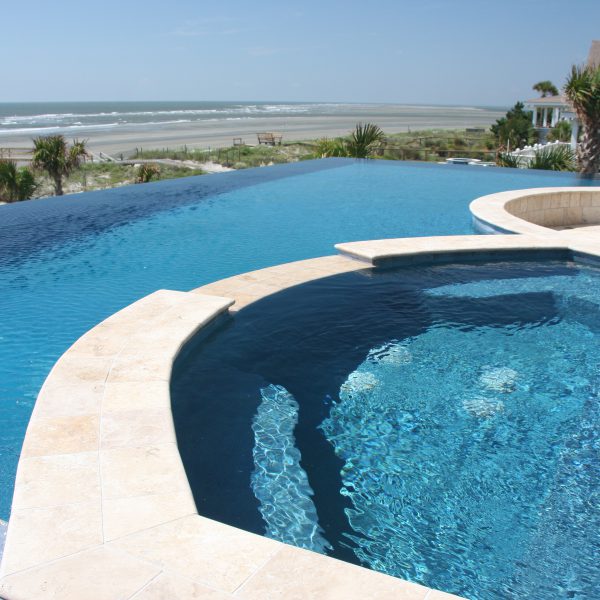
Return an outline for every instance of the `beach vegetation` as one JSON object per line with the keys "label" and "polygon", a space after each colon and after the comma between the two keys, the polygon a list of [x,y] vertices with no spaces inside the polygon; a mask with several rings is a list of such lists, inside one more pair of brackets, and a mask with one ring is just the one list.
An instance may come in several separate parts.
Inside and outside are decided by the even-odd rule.
{"label": "beach vegetation", "polygon": [[532,112],[526,111],[522,102],[517,102],[514,107],[509,110],[503,118],[497,120],[490,128],[499,146],[505,148],[511,148],[515,149],[532,143],[538,139],[532,123]]}
{"label": "beach vegetation", "polygon": [[159,166],[154,164],[148,163],[144,163],[139,166],[137,173],[136,183],[147,183],[153,180],[160,179],[161,171]]}
{"label": "beach vegetation", "polygon": [[548,134],[548,141],[556,141],[569,142],[571,137],[572,131],[572,127],[570,123],[566,120],[562,120],[557,123],[550,131]]}
{"label": "beach vegetation", "polygon": [[533,90],[541,94],[541,97],[556,96],[559,94],[559,90],[557,88],[552,82],[548,80],[544,80],[537,83],[532,86]]}
{"label": "beach vegetation", "polygon": [[385,135],[382,129],[375,124],[369,123],[359,123],[347,138],[322,138],[316,141],[314,145],[314,156],[319,158],[334,157],[368,158],[373,156],[376,149],[380,149],[385,143]]}
{"label": "beach vegetation", "polygon": [[32,166],[36,169],[46,172],[53,182],[54,186],[55,195],[59,196],[63,194],[63,179],[68,176],[81,165],[84,160],[89,156],[86,147],[86,141],[74,140],[70,146],[62,135],[54,135],[52,136],[38,137],[33,140],[34,144]]}
{"label": "beach vegetation", "polygon": [[582,174],[591,175],[600,172],[600,65],[596,66],[591,65],[583,66],[574,65],[572,68],[564,87],[564,92],[574,109],[582,129],[580,141],[577,147],[577,158],[579,170]]}
{"label": "beach vegetation", "polygon": [[314,154],[316,158],[339,157],[348,156],[345,146],[345,141],[341,138],[328,138],[327,137],[318,139],[315,143]]}
{"label": "beach vegetation", "polygon": [[575,154],[569,145],[559,145],[557,146],[548,146],[540,149],[535,152],[533,157],[528,164],[528,168],[537,169],[559,171],[574,171],[576,167]]}
{"label": "beach vegetation", "polygon": [[12,160],[0,159],[0,200],[7,203],[21,201],[31,198],[38,186],[31,170],[26,167],[18,167],[16,162]]}
{"label": "beach vegetation", "polygon": [[[221,148],[194,148],[188,147],[153,149],[137,149],[130,159],[167,159],[183,161],[187,165],[201,168],[203,164],[212,162],[236,169],[241,169],[318,158],[348,156],[346,144],[350,139],[350,135],[345,137],[329,138],[322,138],[315,140],[283,142],[281,146],[251,145],[238,145]],[[436,129],[387,134],[382,142],[375,144],[370,155],[373,158],[387,160],[404,160],[437,161],[441,158],[460,156],[491,160],[495,157],[497,144],[495,138],[489,130],[455,130]],[[460,140],[457,147],[455,141]]]}
{"label": "beach vegetation", "polygon": [[349,138],[344,145],[348,156],[354,158],[367,158],[371,156],[377,146],[382,145],[385,141],[385,135],[382,129],[374,123],[358,123]]}
{"label": "beach vegetation", "polygon": [[518,168],[521,166],[521,162],[520,157],[507,152],[499,152],[496,159],[496,164],[501,167],[514,168]]}

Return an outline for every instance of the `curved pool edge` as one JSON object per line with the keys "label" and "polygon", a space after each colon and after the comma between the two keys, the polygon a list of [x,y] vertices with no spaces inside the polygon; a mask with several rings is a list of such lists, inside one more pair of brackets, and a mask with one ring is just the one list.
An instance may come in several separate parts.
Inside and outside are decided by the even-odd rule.
{"label": "curved pool edge", "polygon": [[[181,598],[207,596],[218,598],[277,598],[302,597],[441,599],[453,596],[262,537],[198,515],[177,447],[170,406],[169,382],[173,363],[188,340],[220,320],[235,300],[216,295],[215,284],[190,292],[158,291],[119,311],[86,333],[58,360],[42,387],[27,430],[17,472],[11,517],[0,573],[0,597],[10,600],[53,598]],[[363,264],[336,255],[280,266],[231,278],[227,285],[236,287],[237,307],[284,288],[329,275],[364,268]]]}
{"label": "curved pool edge", "polygon": [[280,265],[228,278],[188,292],[158,291],[121,310],[82,336],[56,363],[39,394],[26,434],[16,478],[13,507],[0,574],[0,596],[9,600],[56,598],[151,598],[208,596],[254,600],[265,598],[393,599],[448,600],[454,596],[252,534],[198,515],[177,448],[170,404],[169,383],[173,363],[187,341],[226,314],[283,289],[323,277],[368,268],[443,261],[504,259],[521,255],[560,253],[565,256],[600,257],[600,243],[582,236],[565,236],[553,231],[545,235],[460,236],[369,241],[337,244],[341,254]]}
{"label": "curved pool edge", "polygon": [[[591,237],[592,233],[576,229],[592,225],[600,227],[600,187],[564,187],[534,188],[501,192],[480,197],[472,201],[469,207],[475,230],[481,233],[509,233],[533,235],[564,235],[571,236],[575,232],[579,239]],[[568,229],[559,230],[560,226]]]}

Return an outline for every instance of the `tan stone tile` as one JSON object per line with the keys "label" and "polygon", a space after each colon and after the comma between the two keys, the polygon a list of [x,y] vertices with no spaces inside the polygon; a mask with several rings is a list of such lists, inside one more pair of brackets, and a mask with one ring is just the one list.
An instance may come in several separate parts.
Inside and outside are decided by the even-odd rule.
{"label": "tan stone tile", "polygon": [[27,431],[21,455],[25,457],[60,454],[68,454],[97,451],[99,444],[99,417],[95,415],[84,415],[82,416],[47,418],[49,419],[36,418],[30,421]]}
{"label": "tan stone tile", "polygon": [[104,387],[103,382],[82,382],[65,385],[56,385],[53,378],[49,378],[41,390],[34,408],[34,415],[38,418],[50,418],[99,414],[101,409]]}
{"label": "tan stone tile", "polygon": [[311,598],[322,600],[424,600],[429,590],[422,586],[391,577],[314,553],[288,546],[279,552],[262,568],[233,594],[241,600],[304,600]]}
{"label": "tan stone tile", "polygon": [[141,446],[158,445],[168,443],[175,443],[176,439],[170,407],[112,412],[103,412],[101,420],[101,436],[100,445],[102,450],[126,446]]}
{"label": "tan stone tile", "polygon": [[234,305],[230,309],[231,312],[234,313],[243,308],[257,301],[259,298],[253,296],[240,294],[236,296],[236,300]]}
{"label": "tan stone tile", "polygon": [[127,447],[103,450],[100,455],[103,499],[113,499],[154,494],[161,494],[168,490],[174,494],[188,491],[189,487],[176,444],[165,444],[145,447]]}
{"label": "tan stone tile", "polygon": [[582,209],[582,222],[591,224],[596,223],[600,223],[600,207],[595,207],[586,207]]}
{"label": "tan stone tile", "polygon": [[462,597],[452,594],[437,590],[432,589],[428,593],[425,600],[464,600]]}
{"label": "tan stone tile", "polygon": [[92,502],[100,499],[99,463],[98,452],[69,454],[26,458],[22,458],[19,463],[13,500],[13,510],[46,507],[65,504]]}
{"label": "tan stone tile", "polygon": [[564,224],[574,225],[582,223],[582,211],[581,207],[571,207],[566,209],[565,208],[564,220],[565,218]]}
{"label": "tan stone tile", "polygon": [[113,499],[104,499],[103,504],[103,518],[105,539],[109,541],[139,531],[186,516],[197,514],[191,491],[177,493],[170,490],[168,493]]}
{"label": "tan stone tile", "polygon": [[274,554],[280,546],[277,542],[198,516],[191,516],[125,537],[109,544],[133,555],[161,565],[167,571],[180,574],[196,582],[221,591],[232,592]]}
{"label": "tan stone tile", "polygon": [[89,331],[76,341],[71,348],[69,352],[74,352],[80,355],[87,355],[95,357],[114,357],[120,352],[127,339],[120,335],[115,327],[100,324]]}
{"label": "tan stone tile", "polygon": [[[99,548],[80,553],[60,560],[56,562],[7,577],[0,582],[0,593],[11,599],[20,600],[113,600],[129,598],[137,591],[159,574],[158,568],[121,553],[117,553],[104,548]],[[168,600],[180,600],[175,597]]]}
{"label": "tan stone tile", "polygon": [[83,382],[91,382],[96,383],[104,381],[113,361],[113,357],[102,357],[81,355],[68,351],[55,365],[50,374],[54,385],[66,385]]}
{"label": "tan stone tile", "polygon": [[16,510],[11,513],[9,527],[2,564],[2,574],[6,575],[78,552],[102,543],[102,529],[100,499],[92,503],[72,504],[52,507]]}
{"label": "tan stone tile", "polygon": [[135,410],[148,410],[162,408],[171,408],[170,397],[169,382],[162,380],[154,380],[156,381],[132,382],[117,382],[107,383],[104,392],[104,397],[102,403],[102,409],[105,414],[108,412],[117,412]]}
{"label": "tan stone tile", "polygon": [[232,600],[233,596],[226,594],[169,574],[162,573],[142,590],[133,596],[131,600]]}
{"label": "tan stone tile", "polygon": [[147,348],[146,354],[138,355],[121,354],[116,360],[107,378],[107,383],[122,382],[137,382],[161,380],[165,381],[169,381],[172,365],[170,361],[160,354],[160,350],[153,352],[152,348]]}
{"label": "tan stone tile", "polygon": [[198,294],[188,294],[185,301],[180,303],[165,313],[168,317],[192,321],[196,323],[209,321],[222,312],[232,303],[232,299],[228,297]]}
{"label": "tan stone tile", "polygon": [[129,305],[102,323],[112,325],[119,325],[133,323],[137,325],[143,324],[168,310],[186,298],[187,292],[174,291],[170,290],[159,290],[142,298],[136,302]]}

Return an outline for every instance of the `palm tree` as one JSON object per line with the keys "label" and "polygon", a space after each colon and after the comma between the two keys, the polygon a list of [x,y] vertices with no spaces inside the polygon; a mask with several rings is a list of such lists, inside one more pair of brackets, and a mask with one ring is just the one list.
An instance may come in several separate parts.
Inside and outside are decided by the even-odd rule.
{"label": "palm tree", "polygon": [[541,93],[542,97],[552,96],[556,96],[560,93],[554,84],[550,81],[545,79],[545,81],[541,81],[532,86],[535,91]]}
{"label": "palm tree", "polygon": [[369,123],[364,124],[359,123],[351,134],[350,138],[345,145],[348,156],[355,158],[367,158],[372,152],[376,144],[383,142],[385,138],[384,133],[379,126]]}
{"label": "palm tree", "polygon": [[582,136],[577,148],[577,156],[580,172],[584,174],[596,174],[600,169],[600,65],[578,66],[574,65],[564,87],[565,94],[575,110],[578,119],[582,127]]}
{"label": "palm tree", "polygon": [[0,159],[0,200],[4,200],[8,202],[22,201],[31,198],[37,187],[34,176],[27,167],[17,168],[16,161]]}
{"label": "palm tree", "polygon": [[32,164],[34,168],[46,171],[53,181],[56,195],[58,196],[63,195],[63,177],[67,176],[75,169],[79,167],[83,159],[88,156],[85,146],[85,141],[74,140],[71,146],[68,145],[63,135],[53,135],[55,136],[38,137],[33,140],[34,146]]}

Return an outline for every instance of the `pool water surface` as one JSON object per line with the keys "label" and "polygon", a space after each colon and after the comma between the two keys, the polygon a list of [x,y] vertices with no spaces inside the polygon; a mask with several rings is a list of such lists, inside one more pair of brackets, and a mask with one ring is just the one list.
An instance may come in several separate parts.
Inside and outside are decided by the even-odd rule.
{"label": "pool water surface", "polygon": [[567,262],[548,261],[404,268],[393,271],[362,270],[290,288],[248,306],[178,363],[170,388],[179,447],[200,514],[263,535],[475,600],[570,598],[592,600],[600,597],[600,510],[599,398],[600,394],[600,270]]}
{"label": "pool water surface", "polygon": [[184,179],[0,206],[0,441],[0,520],[9,518],[14,477],[24,433],[40,387],[54,362],[80,335],[111,314],[143,296],[161,288],[187,290],[227,276],[283,262],[331,254],[335,242],[390,237],[472,233],[468,203],[478,196],[507,189],[579,184],[573,175],[493,169],[338,159],[326,160]]}

